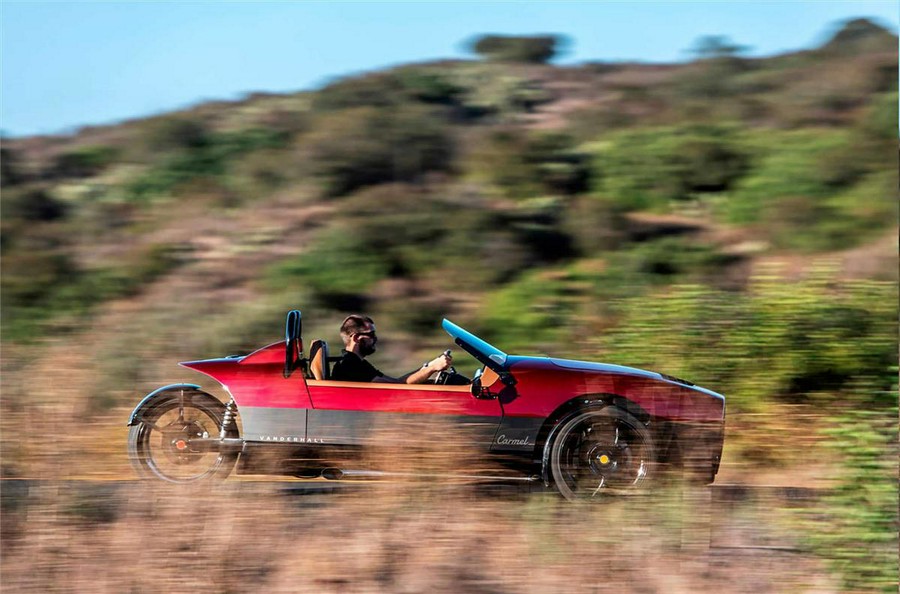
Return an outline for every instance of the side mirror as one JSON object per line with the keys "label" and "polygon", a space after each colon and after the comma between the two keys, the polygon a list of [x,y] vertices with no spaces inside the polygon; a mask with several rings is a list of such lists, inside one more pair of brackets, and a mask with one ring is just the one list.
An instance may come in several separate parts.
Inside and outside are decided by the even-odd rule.
{"label": "side mirror", "polygon": [[477,374],[473,379],[470,385],[471,393],[473,397],[477,399],[481,399],[483,390],[481,380]]}
{"label": "side mirror", "polygon": [[285,363],[283,373],[284,378],[289,377],[303,359],[302,328],[302,318],[300,310],[292,310],[287,313],[285,328]]}

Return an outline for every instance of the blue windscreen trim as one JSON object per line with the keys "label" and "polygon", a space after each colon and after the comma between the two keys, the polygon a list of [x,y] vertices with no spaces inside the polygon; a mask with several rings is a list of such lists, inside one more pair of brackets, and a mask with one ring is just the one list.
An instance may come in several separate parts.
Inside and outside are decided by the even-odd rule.
{"label": "blue windscreen trim", "polygon": [[507,363],[508,355],[466,330],[444,318],[442,322],[442,327],[454,340],[454,342],[484,365],[493,370],[499,372],[504,371]]}

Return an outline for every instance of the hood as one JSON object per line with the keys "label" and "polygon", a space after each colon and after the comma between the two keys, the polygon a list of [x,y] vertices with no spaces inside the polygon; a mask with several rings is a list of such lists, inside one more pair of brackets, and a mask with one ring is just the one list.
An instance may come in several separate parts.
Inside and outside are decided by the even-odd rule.
{"label": "hood", "polygon": [[612,364],[580,361],[554,358],[549,358],[550,363],[562,368],[571,370],[588,371],[633,375],[655,379],[664,379],[662,375],[658,373],[630,367]]}
{"label": "hood", "polygon": [[612,364],[548,358],[551,363],[561,368],[578,371],[587,371],[622,374],[643,377],[675,384],[707,395],[714,398],[724,401],[724,396],[720,394],[676,377],[631,367]]}

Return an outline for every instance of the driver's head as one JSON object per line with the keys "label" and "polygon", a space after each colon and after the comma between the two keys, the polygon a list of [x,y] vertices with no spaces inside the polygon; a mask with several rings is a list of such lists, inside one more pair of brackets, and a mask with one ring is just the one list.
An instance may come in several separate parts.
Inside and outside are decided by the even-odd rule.
{"label": "driver's head", "polygon": [[365,357],[375,352],[377,341],[376,331],[374,322],[370,317],[354,314],[345,318],[340,328],[340,334],[345,346],[345,350],[352,351],[357,345],[359,348],[359,354]]}

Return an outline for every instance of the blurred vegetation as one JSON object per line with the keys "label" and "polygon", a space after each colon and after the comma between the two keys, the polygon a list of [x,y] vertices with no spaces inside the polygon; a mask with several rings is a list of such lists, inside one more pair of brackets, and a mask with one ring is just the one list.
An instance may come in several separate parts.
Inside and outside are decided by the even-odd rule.
{"label": "blurred vegetation", "polygon": [[[336,324],[351,310],[365,310],[377,319],[401,358],[444,346],[437,321],[448,315],[509,352],[544,353],[650,368],[690,379],[728,395],[730,415],[756,415],[771,407],[794,406],[828,414],[829,439],[846,451],[838,466],[843,487],[828,504],[835,530],[811,545],[858,591],[882,587],[887,574],[880,554],[863,561],[852,552],[861,541],[884,547],[889,517],[883,467],[872,461],[893,439],[871,418],[854,421],[848,408],[870,409],[875,417],[897,419],[897,36],[867,20],[843,23],[821,47],[765,58],[749,58],[740,43],[716,36],[697,40],[692,62],[670,65],[599,63],[562,67],[551,65],[567,42],[560,36],[516,37],[485,35],[470,42],[477,59],[416,64],[335,80],[320,89],[287,95],[260,95],[57,138],[3,139],[0,153],[2,280],[3,402],[5,466],[30,462],[15,415],[35,410],[54,418],[26,388],[61,351],[67,359],[67,406],[91,418],[134,405],[135,391],[167,375],[169,360],[245,351],[278,338],[283,309],[301,307],[311,332],[336,342]],[[770,427],[738,437],[733,456],[752,471],[792,464],[790,436],[772,445]],[[60,334],[88,345],[80,354],[56,341]]]}
{"label": "blurred vegetation", "polygon": [[[3,340],[32,341],[46,331],[70,332],[81,327],[85,317],[95,306],[108,300],[133,294],[162,275],[172,270],[182,262],[182,245],[154,245],[147,248],[136,249],[114,267],[82,268],[61,250],[50,247],[4,257],[2,314],[3,319],[2,332]],[[54,324],[45,323],[53,318]]]}
{"label": "blurred vegetation", "polygon": [[785,283],[776,275],[756,277],[745,292],[723,291],[697,285],[677,285],[655,296],[624,300],[618,304],[619,318],[616,328],[604,334],[598,345],[608,359],[620,363],[667,370],[705,386],[716,385],[729,397],[729,405],[740,410],[763,410],[770,402],[804,400],[824,407],[851,401],[858,406],[889,411],[898,396],[889,389],[895,380],[898,294],[896,284],[865,281],[834,283],[826,268],[805,282]]}
{"label": "blurred vegetation", "polygon": [[450,171],[453,163],[453,141],[445,124],[426,109],[408,108],[380,110],[370,107],[351,109],[323,117],[321,123],[309,136],[307,141],[309,162],[312,175],[321,181],[324,194],[329,197],[337,197],[368,186],[395,181],[417,181],[428,171]]}
{"label": "blurred vegetation", "polygon": [[703,194],[720,194],[728,192],[748,170],[750,157],[747,153],[747,143],[739,141],[737,128],[718,125],[701,125],[684,128],[643,129],[612,134],[600,142],[596,151],[595,164],[597,183],[595,192],[609,197],[624,210],[667,210],[672,202],[694,199]]}
{"label": "blurred vegetation", "polygon": [[147,143],[151,150],[164,156],[154,157],[150,169],[127,184],[124,189],[127,200],[144,201],[157,197],[167,197],[190,181],[200,178],[223,179],[233,161],[247,154],[265,149],[280,148],[286,144],[289,136],[281,131],[255,128],[232,132],[213,133],[208,131],[201,123],[187,120],[173,120],[152,128],[147,137]]}
{"label": "blurred vegetation", "polygon": [[[890,417],[868,410],[849,410],[832,419],[825,432],[827,446],[840,462],[841,471],[837,485],[825,498],[823,511],[814,514],[807,511],[804,515],[807,542],[843,577],[843,586],[849,591],[895,592],[898,580],[897,551],[900,526],[898,519],[897,465],[898,451],[897,408]],[[896,382],[892,389],[896,396]]]}
{"label": "blurred vegetation", "polygon": [[706,36],[697,40],[691,51],[698,59],[680,79],[680,92],[684,97],[705,100],[709,98],[718,99],[726,99],[738,94],[746,88],[741,84],[740,75],[752,69],[753,63],[739,56],[748,48],[732,43],[728,38],[720,36]]}
{"label": "blurred vegetation", "polygon": [[55,169],[56,175],[61,178],[72,177],[90,177],[99,173],[116,160],[118,151],[115,147],[105,146],[86,146],[61,154],[56,158]]}
{"label": "blurred vegetation", "polygon": [[476,38],[471,44],[471,50],[489,60],[505,62],[518,62],[540,64],[546,63],[558,55],[566,40],[560,36],[514,36],[487,35]]}
{"label": "blurred vegetation", "polygon": [[471,162],[468,168],[474,179],[500,191],[505,196],[512,199],[521,199],[551,195],[573,195],[585,192],[588,188],[590,172],[588,153],[579,151],[569,136],[559,133],[526,134],[524,130],[513,128],[494,130],[474,148],[470,157]]}
{"label": "blurred vegetation", "polygon": [[360,107],[369,107],[380,108],[415,103],[442,105],[456,105],[463,89],[454,82],[448,73],[426,67],[406,66],[391,72],[381,72],[360,77],[339,80],[328,85],[316,93],[311,104],[315,111],[335,111]]}

